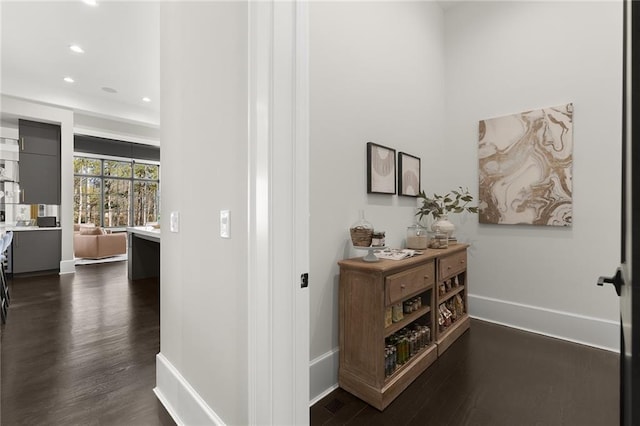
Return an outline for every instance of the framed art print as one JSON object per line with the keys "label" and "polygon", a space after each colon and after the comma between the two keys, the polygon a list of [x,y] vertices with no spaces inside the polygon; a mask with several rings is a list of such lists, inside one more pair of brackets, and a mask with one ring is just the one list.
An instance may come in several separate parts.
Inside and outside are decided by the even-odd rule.
{"label": "framed art print", "polygon": [[398,159],[398,195],[417,197],[421,190],[420,186],[421,168],[420,158],[408,154],[400,151]]}
{"label": "framed art print", "polygon": [[527,111],[479,121],[479,223],[515,225],[571,226],[573,217],[572,186],[573,145],[573,103]]}
{"label": "framed art print", "polygon": [[367,142],[367,193],[396,194],[396,172],[395,168],[396,160],[396,150],[371,142]]}

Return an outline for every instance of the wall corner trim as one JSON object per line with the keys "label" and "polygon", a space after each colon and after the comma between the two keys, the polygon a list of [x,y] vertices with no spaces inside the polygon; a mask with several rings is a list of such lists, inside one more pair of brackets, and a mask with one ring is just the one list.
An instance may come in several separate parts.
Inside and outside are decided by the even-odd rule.
{"label": "wall corner trim", "polygon": [[338,388],[339,348],[335,348],[325,353],[310,361],[309,367],[310,381],[310,407],[334,390]]}
{"label": "wall corner trim", "polygon": [[75,260],[64,260],[60,261],[60,275],[67,274],[71,274],[76,272],[75,267]]}
{"label": "wall corner trim", "polygon": [[213,411],[180,373],[162,353],[156,354],[156,386],[153,390],[160,401],[170,414],[177,425],[192,425],[190,424],[224,426],[225,424],[221,418]]}

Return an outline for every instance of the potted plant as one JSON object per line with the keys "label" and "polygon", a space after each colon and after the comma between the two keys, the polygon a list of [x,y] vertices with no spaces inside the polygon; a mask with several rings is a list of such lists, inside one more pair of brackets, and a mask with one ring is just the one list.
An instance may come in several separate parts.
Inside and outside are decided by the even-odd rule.
{"label": "potted plant", "polygon": [[461,213],[465,211],[472,213],[478,213],[478,206],[468,206],[474,200],[468,189],[464,189],[460,186],[457,190],[453,190],[443,195],[434,194],[433,197],[428,197],[423,190],[419,193],[418,198],[422,199],[422,203],[418,208],[416,214],[421,221],[424,216],[431,215],[435,221],[431,227],[433,231],[439,230],[446,233],[449,238],[455,229],[455,227],[448,219],[448,213]]}

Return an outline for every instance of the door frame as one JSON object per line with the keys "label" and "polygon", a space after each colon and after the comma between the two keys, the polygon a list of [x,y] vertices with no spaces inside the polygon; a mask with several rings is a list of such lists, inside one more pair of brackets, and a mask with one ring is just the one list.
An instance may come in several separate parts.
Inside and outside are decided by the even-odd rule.
{"label": "door frame", "polygon": [[248,213],[249,218],[248,241],[249,252],[248,273],[248,403],[250,424],[309,424],[309,291],[301,286],[301,275],[309,271],[309,195],[308,154],[309,150],[308,51],[308,12],[306,2],[282,2],[272,1],[249,2],[249,152]]}
{"label": "door frame", "polygon": [[620,276],[621,280],[617,283],[620,299],[621,328],[620,375],[620,425],[635,425],[640,417],[638,403],[640,399],[640,367],[639,363],[640,343],[638,329],[640,314],[639,286],[633,275],[634,265],[638,265],[638,245],[640,241],[640,228],[636,224],[633,212],[637,211],[640,175],[637,168],[633,171],[633,164],[637,165],[640,158],[640,149],[633,143],[640,139],[635,133],[640,133],[637,128],[640,121],[638,87],[635,83],[640,69],[640,60],[637,54],[640,37],[637,33],[637,27],[640,22],[640,5],[635,1],[627,0],[623,2],[624,14],[624,31],[623,134],[622,165],[623,181],[621,235],[622,235]]}

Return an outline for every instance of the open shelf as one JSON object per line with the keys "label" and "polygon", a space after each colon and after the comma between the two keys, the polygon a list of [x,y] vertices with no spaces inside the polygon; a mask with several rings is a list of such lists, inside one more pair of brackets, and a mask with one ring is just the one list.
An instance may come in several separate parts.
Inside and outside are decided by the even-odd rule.
{"label": "open shelf", "polygon": [[443,331],[439,332],[438,338],[436,342],[438,346],[438,355],[442,354],[460,335],[470,327],[470,316],[466,313],[459,318]]}
{"label": "open shelf", "polygon": [[439,295],[438,300],[439,298],[439,304],[441,304],[445,302],[457,294],[463,291],[465,287],[464,285],[460,285],[459,287],[456,287],[442,295]]}
{"label": "open shelf", "polygon": [[397,322],[392,324],[384,329],[384,338],[390,336],[413,322],[417,319],[425,315],[431,311],[430,306],[423,306],[417,311],[408,314],[404,314],[404,318]]}
{"label": "open shelf", "polygon": [[404,364],[396,368],[392,375],[391,375],[385,379],[385,383],[389,383],[394,381],[398,376],[402,375],[402,372],[407,369],[412,367],[412,365],[418,362],[431,351],[436,349],[435,341],[431,341],[430,343],[413,356]]}

